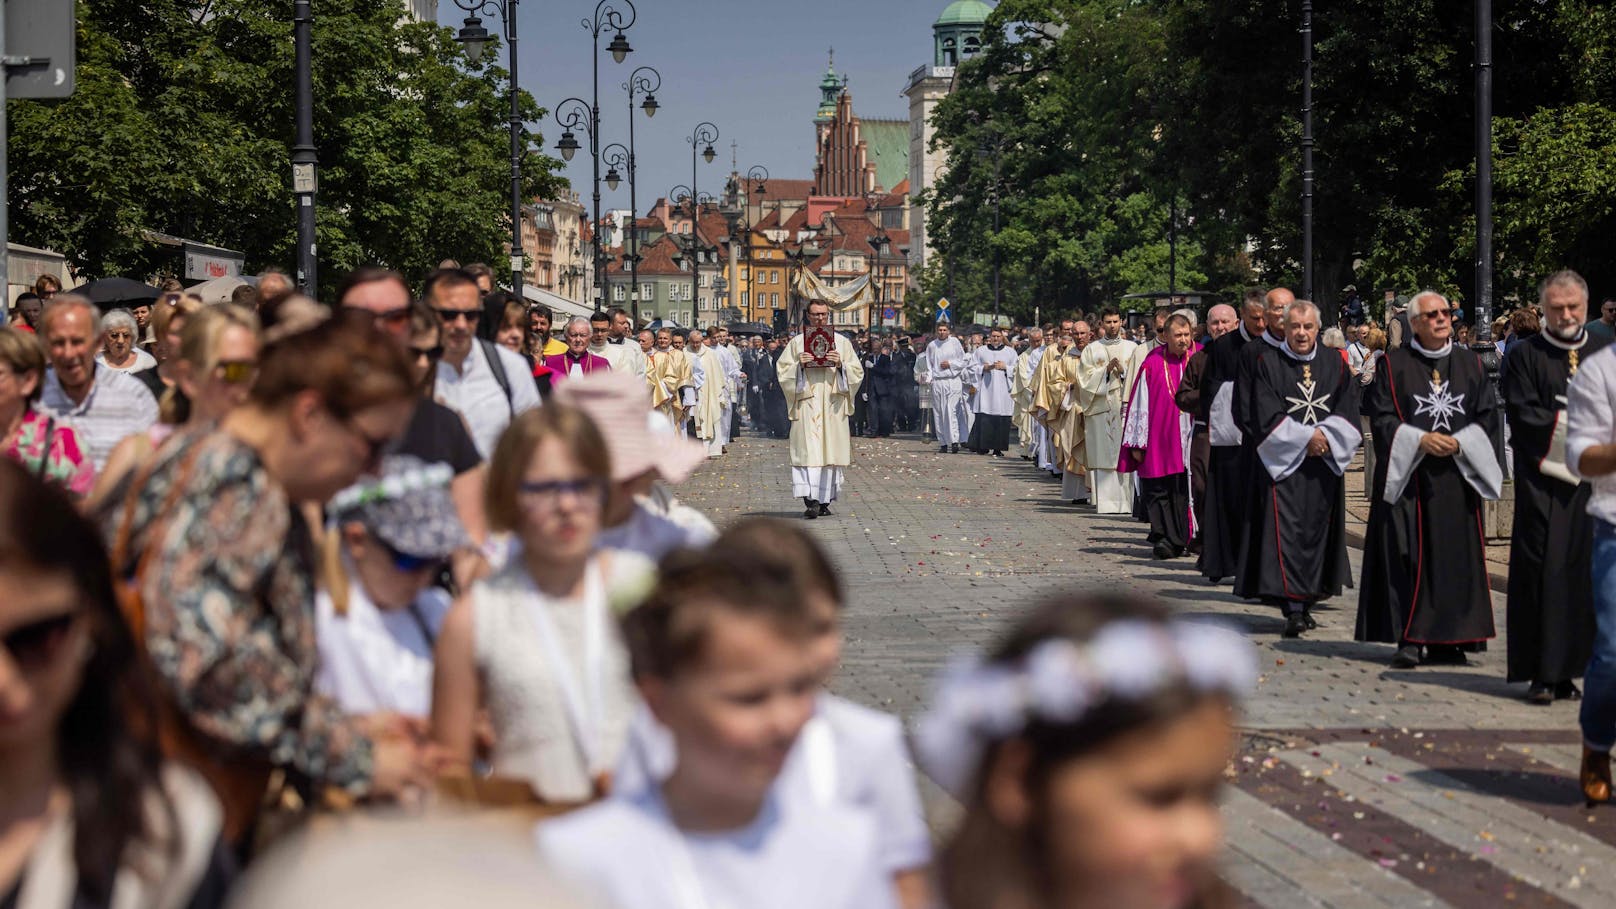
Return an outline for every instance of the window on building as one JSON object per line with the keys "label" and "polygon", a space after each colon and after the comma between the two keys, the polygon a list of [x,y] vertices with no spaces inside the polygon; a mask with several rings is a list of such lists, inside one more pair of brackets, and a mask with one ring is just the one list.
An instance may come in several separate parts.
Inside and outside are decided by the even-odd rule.
{"label": "window on building", "polygon": [[642,283],[640,293],[642,299],[650,299],[654,297],[654,284],[650,283]]}
{"label": "window on building", "polygon": [[951,67],[957,65],[957,48],[956,43],[953,38],[944,39],[942,46],[943,58],[942,65]]}
{"label": "window on building", "polygon": [[967,36],[963,42],[963,53],[964,57],[969,58],[975,56],[980,50],[980,40],[975,36]]}
{"label": "window on building", "polygon": [[771,308],[778,309],[779,307],[779,293],[770,293],[770,304]]}
{"label": "window on building", "polygon": [[618,302],[624,301],[625,297],[625,286],[621,284],[613,286],[613,299]]}
{"label": "window on building", "polygon": [[749,305],[749,291],[743,291],[741,295],[741,303],[744,308]]}

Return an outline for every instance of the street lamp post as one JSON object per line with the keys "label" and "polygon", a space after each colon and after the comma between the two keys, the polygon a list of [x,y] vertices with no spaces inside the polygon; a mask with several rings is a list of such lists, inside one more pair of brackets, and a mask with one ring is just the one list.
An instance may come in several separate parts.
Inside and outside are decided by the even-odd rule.
{"label": "street lamp post", "polygon": [[294,192],[298,208],[297,231],[298,236],[297,259],[298,283],[302,291],[309,296],[317,296],[317,261],[315,203],[317,184],[317,155],[313,140],[312,63],[312,15],[310,0],[294,0],[295,134],[292,155]]}
{"label": "street lamp post", "polygon": [[1314,157],[1313,106],[1313,37],[1312,0],[1301,0],[1302,17],[1301,30],[1303,46],[1302,123],[1301,149],[1302,155],[1302,215],[1303,299],[1314,301]]}
{"label": "street lamp post", "polygon": [[594,132],[597,123],[588,104],[581,99],[575,97],[564,100],[557,106],[554,116],[563,131],[555,147],[565,161],[570,161],[581,147],[577,139],[576,130],[583,130],[588,138],[594,169],[593,185],[594,219],[591,232],[591,252],[594,271],[595,309],[600,310],[604,296],[602,285],[604,277],[603,255],[600,240],[600,154]]}
{"label": "street lamp post", "polygon": [[636,327],[640,325],[639,294],[639,284],[637,277],[639,239],[637,227],[638,214],[636,191],[637,164],[635,154],[634,102],[637,93],[643,92],[645,97],[640,107],[648,117],[654,117],[659,106],[654,93],[662,88],[660,72],[649,66],[641,66],[635,70],[623,85],[628,94],[628,111],[629,137],[627,161],[627,177],[629,184],[632,215],[628,233],[625,238],[631,275],[630,296],[632,315]]}
{"label": "street lamp post", "polygon": [[705,193],[698,196],[687,186],[679,184],[670,189],[666,198],[672,201],[686,200],[690,203],[692,215],[692,228],[688,238],[684,243],[684,248],[673,256],[675,265],[680,265],[688,258],[691,264],[692,274],[692,322],[694,322],[697,309],[696,289],[699,272],[699,258],[697,251],[698,238],[696,231],[695,213],[699,210],[699,205],[714,202],[713,196]]}
{"label": "street lamp post", "polygon": [[[618,167],[629,169],[632,195],[632,157],[628,149],[620,143],[613,143],[601,149],[601,156],[608,169],[603,179],[608,189],[615,192],[623,179]],[[624,263],[632,266],[633,260],[632,245],[630,239],[634,231],[633,221],[636,216],[631,214],[630,222],[624,235]],[[637,293],[637,283],[630,283],[629,296],[634,327],[638,328],[639,320]],[[637,269],[633,269],[631,282],[637,282]]]}
{"label": "street lamp post", "polygon": [[[592,67],[592,100],[586,108],[592,165],[593,201],[592,250],[595,266],[596,310],[604,309],[605,297],[603,278],[605,271],[604,255],[600,237],[601,227],[601,177],[599,85],[600,39],[603,32],[612,31],[616,33],[606,48],[615,62],[621,63],[632,50],[624,33],[636,21],[637,13],[631,0],[599,0],[593,18],[581,20],[582,27],[591,33],[593,42]],[[557,144],[568,161],[577,149],[575,138],[571,150]],[[556,116],[560,123],[561,117],[559,108]],[[564,105],[578,99],[569,99]]]}
{"label": "street lamp post", "polygon": [[456,5],[468,14],[457,36],[465,50],[469,61],[476,64],[482,56],[489,35],[479,15],[494,15],[500,17],[508,52],[509,82],[509,137],[511,243],[510,260],[512,293],[521,301],[525,258],[521,232],[521,163],[523,127],[520,116],[516,17],[518,0],[455,0]]}
{"label": "street lamp post", "polygon": [[[697,191],[697,161],[698,155],[708,163],[712,162],[717,154],[712,144],[719,139],[719,131],[716,125],[703,121],[697,125],[687,140],[692,146],[691,218],[691,247],[693,254],[699,239],[699,225],[700,203]],[[699,311],[699,260],[692,262],[692,303],[695,311]]]}
{"label": "street lamp post", "polygon": [[1491,327],[1493,296],[1492,148],[1492,0],[1476,0],[1476,56],[1475,79],[1477,181],[1475,189],[1476,221],[1476,257],[1475,262],[1476,304],[1473,310],[1478,340],[1491,341]]}

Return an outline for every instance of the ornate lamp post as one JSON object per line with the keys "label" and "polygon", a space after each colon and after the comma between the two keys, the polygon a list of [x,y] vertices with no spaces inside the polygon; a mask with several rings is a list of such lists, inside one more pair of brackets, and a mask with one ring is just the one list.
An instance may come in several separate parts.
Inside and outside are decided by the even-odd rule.
{"label": "ornate lamp post", "polygon": [[[615,192],[621,183],[623,177],[619,167],[629,170],[632,196],[632,182],[631,155],[628,149],[620,143],[613,143],[604,147],[601,152],[601,157],[608,169],[603,179],[608,189]],[[632,265],[634,256],[630,238],[634,232],[634,220],[638,216],[631,213],[631,218],[624,235],[624,265]],[[637,274],[635,268],[629,293],[633,321],[636,328],[639,324]]]}
{"label": "ornate lamp post", "polygon": [[[699,219],[701,202],[697,190],[697,154],[708,163],[712,162],[717,154],[712,144],[719,139],[719,131],[716,125],[703,121],[697,125],[687,140],[692,145],[692,179],[690,197],[692,201],[691,214],[692,219],[691,238],[693,252],[698,241]],[[692,305],[699,311],[699,288],[698,284],[699,262],[694,262],[692,269]]]}
{"label": "ornate lamp post", "polygon": [[510,110],[509,114],[511,222],[512,234],[510,260],[512,293],[521,300],[525,258],[521,232],[521,164],[523,127],[520,119],[516,17],[518,0],[455,0],[456,6],[468,13],[457,36],[471,62],[475,64],[482,57],[489,35],[482,23],[481,15],[494,15],[500,17],[508,52]]}
{"label": "ornate lamp post", "polygon": [[605,293],[603,282],[606,271],[600,236],[601,173],[599,87],[600,37],[607,31],[616,32],[606,49],[616,63],[621,63],[632,50],[624,33],[636,21],[637,13],[631,0],[600,0],[592,17],[581,21],[582,27],[591,33],[593,41],[592,70],[593,83],[591,104],[585,105],[580,99],[570,98],[558,105],[556,118],[566,131],[556,147],[569,162],[580,146],[571,131],[583,126],[588,136],[593,167],[592,177],[593,193],[592,255],[595,267],[596,309],[604,308]]}
{"label": "ornate lamp post", "polygon": [[[640,287],[637,278],[639,238],[637,226],[638,215],[636,191],[637,164],[635,154],[634,101],[637,94],[645,94],[640,109],[649,117],[654,117],[659,107],[655,94],[661,87],[661,74],[649,65],[637,68],[623,85],[628,94],[628,112],[629,138],[626,167],[632,214],[628,232],[625,237],[625,252],[631,275],[630,300],[633,320],[637,327],[640,323],[639,300]],[[610,183],[611,173],[608,171],[608,185],[615,189],[615,185]]]}
{"label": "ornate lamp post", "polygon": [[692,228],[682,250],[673,256],[674,265],[679,266],[688,259],[691,263],[692,275],[691,287],[692,321],[694,320],[698,305],[696,293],[699,274],[699,256],[697,248],[699,240],[696,230],[695,216],[701,204],[709,204],[715,201],[709,193],[694,194],[690,188],[680,183],[669,190],[667,198],[680,204],[689,203],[692,215]]}

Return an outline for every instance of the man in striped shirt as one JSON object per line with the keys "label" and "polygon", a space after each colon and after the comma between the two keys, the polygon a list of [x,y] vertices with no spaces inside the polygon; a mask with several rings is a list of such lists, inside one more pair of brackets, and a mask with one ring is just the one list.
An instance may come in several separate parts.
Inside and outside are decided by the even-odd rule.
{"label": "man in striped shirt", "polygon": [[101,341],[101,315],[86,298],[74,295],[57,295],[40,317],[41,331],[51,365],[45,376],[40,404],[57,418],[71,424],[99,474],[113,450],[125,437],[148,430],[158,419],[157,402],[143,382],[129,374],[98,365],[94,360]]}

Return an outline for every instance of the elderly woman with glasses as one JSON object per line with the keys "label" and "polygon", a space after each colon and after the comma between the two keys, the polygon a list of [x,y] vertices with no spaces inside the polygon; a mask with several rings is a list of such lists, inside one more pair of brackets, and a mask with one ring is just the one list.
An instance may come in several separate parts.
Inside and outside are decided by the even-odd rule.
{"label": "elderly woman with glasses", "polygon": [[145,370],[157,365],[156,359],[138,346],[141,330],[134,315],[123,309],[114,309],[103,318],[103,338],[102,351],[95,358],[98,364],[113,370],[133,373]]}

